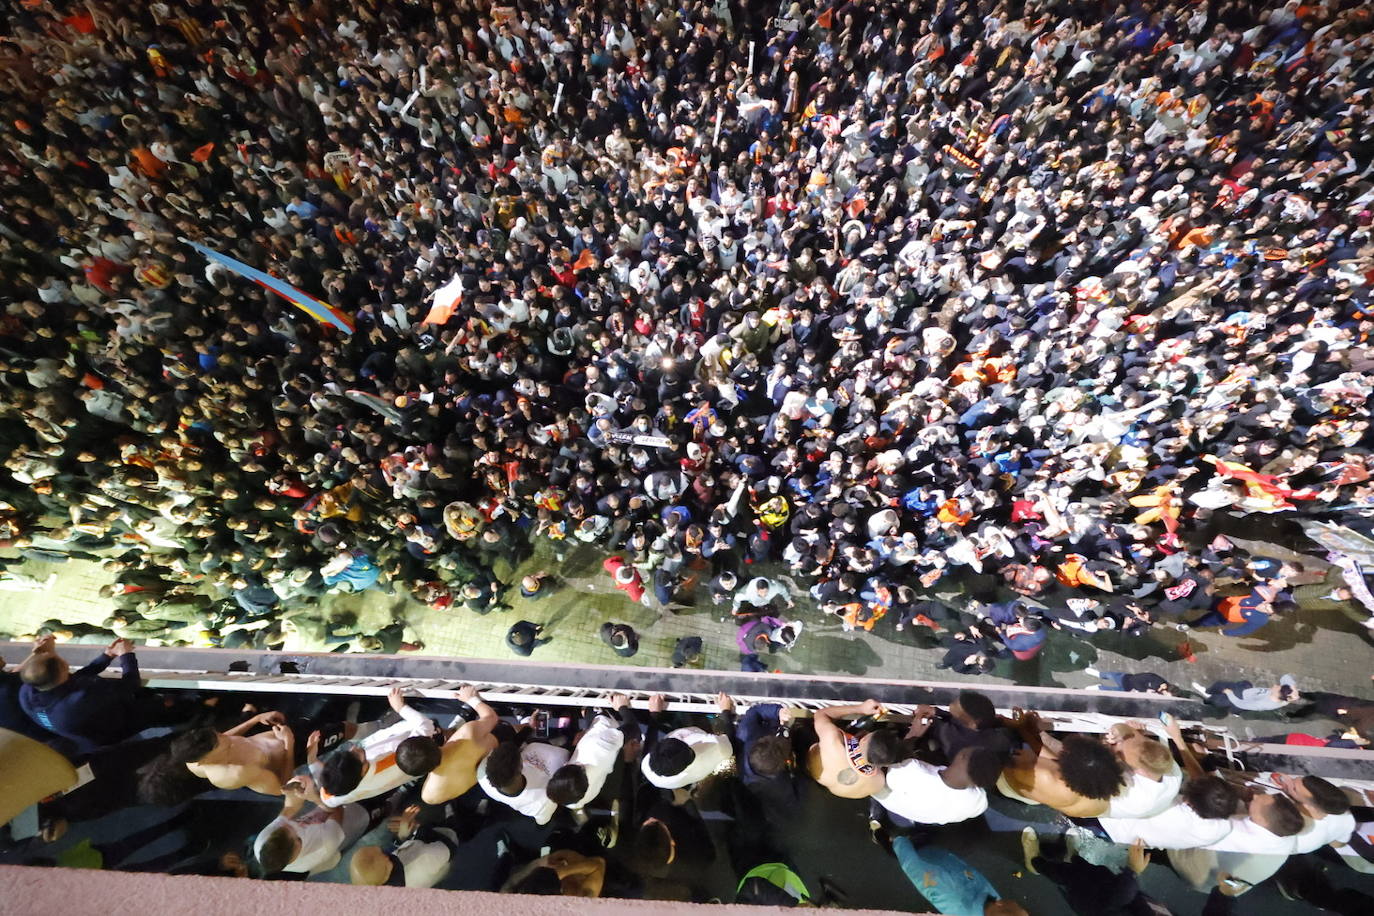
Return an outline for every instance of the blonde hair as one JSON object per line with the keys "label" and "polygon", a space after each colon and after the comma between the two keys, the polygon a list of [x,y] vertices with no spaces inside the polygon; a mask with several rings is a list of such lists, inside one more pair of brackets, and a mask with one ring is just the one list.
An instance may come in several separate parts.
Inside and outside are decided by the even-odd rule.
{"label": "blonde hair", "polygon": [[1161,777],[1171,772],[1175,764],[1172,754],[1166,746],[1155,740],[1148,739],[1141,743],[1138,756],[1138,766],[1156,776]]}

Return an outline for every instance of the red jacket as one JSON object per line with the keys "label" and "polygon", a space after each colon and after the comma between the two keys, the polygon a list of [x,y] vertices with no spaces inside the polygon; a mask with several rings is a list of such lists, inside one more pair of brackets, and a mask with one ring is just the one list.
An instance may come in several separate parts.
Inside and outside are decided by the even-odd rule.
{"label": "red jacket", "polygon": [[[641,577],[621,556],[613,556],[603,561],[603,567],[611,577],[616,588],[625,592],[631,600],[637,603],[641,602],[645,592]],[[623,568],[631,568],[634,577],[628,582],[622,582],[617,579],[617,572]]]}

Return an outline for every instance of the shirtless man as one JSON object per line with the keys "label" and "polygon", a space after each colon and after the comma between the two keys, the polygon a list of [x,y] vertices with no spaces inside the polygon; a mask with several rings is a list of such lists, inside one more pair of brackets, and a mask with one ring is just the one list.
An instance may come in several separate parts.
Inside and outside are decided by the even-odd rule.
{"label": "shirtless man", "polygon": [[426,776],[421,793],[422,800],[428,805],[440,805],[463,794],[477,784],[477,766],[499,743],[491,733],[499,720],[497,713],[481,699],[474,687],[466,685],[458,690],[458,696],[477,716],[476,720],[466,721],[449,735],[441,749],[441,763]]}
{"label": "shirtless man", "polygon": [[[208,727],[194,729],[174,739],[169,753],[175,762],[184,763],[190,771],[223,789],[248,788],[265,795],[282,796],[284,783],[290,779],[294,766],[295,738],[281,712],[263,712],[220,734]],[[249,732],[262,725],[269,726],[270,731],[248,736]]]}
{"label": "shirtless man", "polygon": [[1028,803],[1045,805],[1071,817],[1100,817],[1108,812],[1110,800],[1126,786],[1124,766],[1110,748],[1098,740],[1082,735],[1070,735],[1061,740],[1041,732],[1038,715],[1017,710],[1015,724],[1029,747],[1015,753],[1010,764],[1004,768],[999,788],[1008,796]]}
{"label": "shirtless man", "polygon": [[876,700],[870,699],[861,704],[825,707],[815,711],[814,722],[818,741],[809,749],[807,761],[808,771],[813,779],[840,798],[866,798],[883,789],[885,784],[882,769],[867,760],[866,751],[872,734],[855,739],[836,723],[837,718],[854,715],[877,715],[882,709]]}

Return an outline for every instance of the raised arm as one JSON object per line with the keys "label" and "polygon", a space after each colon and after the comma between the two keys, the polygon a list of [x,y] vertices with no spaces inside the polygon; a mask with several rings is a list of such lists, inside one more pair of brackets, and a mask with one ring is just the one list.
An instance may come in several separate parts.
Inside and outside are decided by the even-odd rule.
{"label": "raised arm", "polygon": [[431,722],[424,714],[407,705],[401,687],[392,687],[388,694],[388,703],[393,710],[404,719],[414,725],[422,725]]}
{"label": "raised arm", "polygon": [[285,724],[285,717],[281,712],[270,711],[260,713],[221,733],[225,736],[237,737],[246,735],[260,725],[272,725]]}
{"label": "raised arm", "polygon": [[642,739],[639,722],[630,704],[628,696],[622,693],[613,693],[608,700],[619,722],[621,731],[626,743]]}
{"label": "raised arm", "polygon": [[721,690],[717,698],[717,715],[712,717],[712,730],[717,734],[733,737],[735,705],[733,699]]}
{"label": "raised arm", "polygon": [[481,738],[490,734],[499,721],[499,717],[494,709],[481,698],[477,690],[470,685],[464,685],[458,692],[458,698],[477,714],[477,718],[465,722],[454,731],[446,743]]}
{"label": "raised arm", "polygon": [[1199,779],[1207,775],[1205,771],[1184,738],[1180,727],[1176,719],[1168,713],[1163,713],[1161,717],[1167,735],[1177,749],[1186,773],[1190,779]]}
{"label": "raised arm", "polygon": [[128,639],[120,638],[113,641],[105,651],[105,655],[112,659],[118,659],[122,673],[119,682],[122,687],[129,689],[135,689],[141,686],[141,678],[135,652],[134,644]]}
{"label": "raised arm", "polygon": [[842,731],[834,720],[852,715],[877,715],[881,710],[881,705],[874,699],[869,699],[860,704],[829,706],[818,709],[813,713],[813,721],[818,737],[837,736]]}

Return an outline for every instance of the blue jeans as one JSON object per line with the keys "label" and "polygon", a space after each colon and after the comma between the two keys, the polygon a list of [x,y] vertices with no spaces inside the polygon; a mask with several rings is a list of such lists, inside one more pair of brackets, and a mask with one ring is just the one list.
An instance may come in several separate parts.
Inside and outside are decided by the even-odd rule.
{"label": "blue jeans", "polygon": [[1119,672],[1099,671],[1099,677],[1111,685],[1111,689],[1119,691],[1125,691],[1124,680],[1127,672]]}

